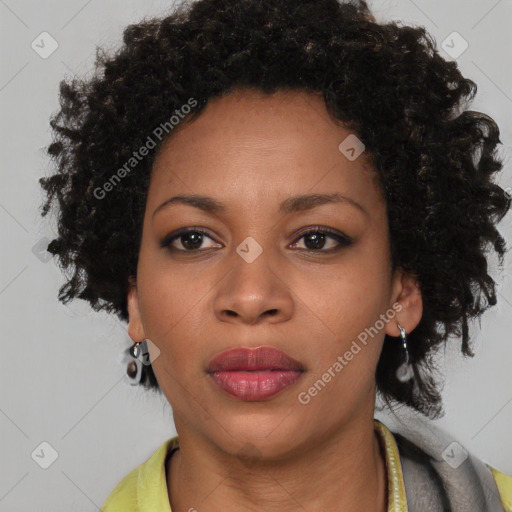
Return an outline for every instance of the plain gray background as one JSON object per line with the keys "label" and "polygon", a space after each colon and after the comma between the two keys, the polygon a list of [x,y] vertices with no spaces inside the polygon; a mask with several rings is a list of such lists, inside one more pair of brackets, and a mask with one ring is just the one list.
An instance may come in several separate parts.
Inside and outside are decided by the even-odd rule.
{"label": "plain gray background", "polygon": [[[22,512],[96,511],[119,480],[147,459],[162,442],[175,434],[171,409],[164,399],[153,398],[125,381],[122,351],[131,344],[125,328],[115,317],[92,312],[81,300],[64,307],[55,296],[64,279],[54,262],[41,249],[51,236],[51,221],[41,220],[38,210],[42,197],[37,180],[51,168],[44,151],[50,140],[49,117],[58,109],[58,85],[61,78],[91,73],[96,45],[114,49],[120,44],[123,27],[147,15],[162,14],[172,6],[172,1],[122,0],[0,1],[1,72],[0,81],[2,186],[0,190],[0,224],[2,231],[0,278],[0,301],[2,345],[1,368],[0,436],[1,450],[0,511]],[[446,374],[444,393],[446,417],[434,423],[468,450],[503,472],[512,473],[512,376],[511,369],[512,263],[509,252],[503,274],[493,273],[499,284],[498,305],[485,314],[480,325],[473,325],[475,358],[464,360],[458,355],[458,346],[439,355],[439,365]],[[478,83],[478,94],[470,109],[484,111],[497,121],[507,159],[500,184],[512,191],[512,88],[511,51],[512,1],[502,0],[466,1],[427,0],[375,1],[369,3],[379,20],[399,19],[406,24],[424,25],[435,38],[444,57],[456,59],[464,75]],[[41,32],[48,32],[59,47],[45,59],[30,46],[45,37],[45,51],[51,49],[51,40]],[[512,214],[500,224],[501,232],[512,246]],[[446,40],[458,54],[467,40],[468,48],[456,57],[445,54],[441,43]],[[390,426],[399,425],[397,418],[383,410],[377,414]],[[401,429],[418,421],[404,411]],[[39,465],[50,457],[54,449],[56,460],[45,470]],[[40,452],[40,464],[31,455]],[[431,433],[427,422],[422,429]]]}

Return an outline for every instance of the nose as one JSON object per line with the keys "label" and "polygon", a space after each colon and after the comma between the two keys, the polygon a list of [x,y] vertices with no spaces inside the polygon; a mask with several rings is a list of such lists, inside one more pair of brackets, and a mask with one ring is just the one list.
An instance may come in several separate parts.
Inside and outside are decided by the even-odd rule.
{"label": "nose", "polygon": [[287,321],[293,314],[294,305],[292,292],[286,282],[286,276],[282,269],[275,268],[267,257],[265,250],[255,261],[248,263],[237,254],[233,254],[233,267],[220,282],[214,301],[214,311],[217,318],[223,322],[238,323],[253,325],[263,322],[277,323]]}

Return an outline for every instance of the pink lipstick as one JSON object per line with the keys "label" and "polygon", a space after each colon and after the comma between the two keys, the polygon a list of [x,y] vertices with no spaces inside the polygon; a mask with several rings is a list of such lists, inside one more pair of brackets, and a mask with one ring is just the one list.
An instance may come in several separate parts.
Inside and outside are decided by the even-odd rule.
{"label": "pink lipstick", "polygon": [[283,352],[268,346],[261,346],[254,348],[240,347],[223,352],[214,357],[208,365],[207,372],[212,378],[213,382],[223,390],[233,397],[246,401],[260,401],[274,396],[297,381],[301,376],[305,369],[303,365]]}

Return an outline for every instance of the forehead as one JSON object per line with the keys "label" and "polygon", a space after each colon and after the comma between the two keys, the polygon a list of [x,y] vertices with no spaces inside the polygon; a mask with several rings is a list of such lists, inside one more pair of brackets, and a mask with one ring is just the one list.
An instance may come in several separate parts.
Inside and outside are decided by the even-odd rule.
{"label": "forehead", "polygon": [[375,179],[376,174],[369,164],[364,152],[356,159],[348,159],[344,148],[345,141],[358,141],[355,134],[330,116],[320,95],[299,91],[281,91],[269,95],[255,90],[239,90],[210,101],[197,118],[183,124],[165,143],[155,158],[148,202],[163,200],[169,192],[188,193],[193,192],[225,198],[228,203],[269,202],[272,198],[281,201],[284,197],[304,193],[337,193],[351,194],[368,203],[382,201]]}

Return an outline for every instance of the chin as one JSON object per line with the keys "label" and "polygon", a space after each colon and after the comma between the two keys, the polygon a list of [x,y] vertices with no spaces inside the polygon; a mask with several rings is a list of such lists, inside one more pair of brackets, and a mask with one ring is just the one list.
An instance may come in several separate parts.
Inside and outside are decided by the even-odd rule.
{"label": "chin", "polygon": [[217,432],[213,435],[214,441],[224,451],[232,455],[240,454],[241,456],[255,459],[262,458],[269,460],[281,460],[288,457],[301,448],[306,441],[311,438],[311,433],[302,419],[288,407],[281,410],[248,412],[247,410],[233,414],[227,412],[222,414],[222,427],[218,426]]}

